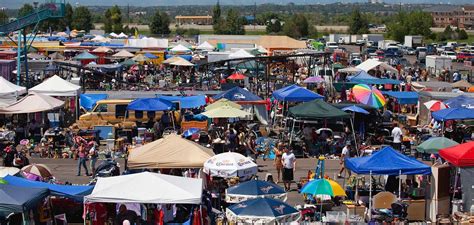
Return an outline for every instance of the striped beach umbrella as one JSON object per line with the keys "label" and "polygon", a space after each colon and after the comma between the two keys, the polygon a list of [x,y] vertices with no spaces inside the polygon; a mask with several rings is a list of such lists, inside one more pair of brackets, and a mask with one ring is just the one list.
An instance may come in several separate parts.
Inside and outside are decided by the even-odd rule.
{"label": "striped beach umbrella", "polygon": [[53,176],[50,169],[45,165],[43,164],[31,164],[22,168],[21,171],[25,173],[32,174],[38,176],[42,178],[48,178],[53,177]]}
{"label": "striped beach umbrella", "polygon": [[383,107],[386,103],[386,100],[382,93],[377,89],[373,87],[371,87],[365,84],[358,84],[353,87],[352,90],[354,97],[358,102],[371,106],[375,108],[379,108]]}

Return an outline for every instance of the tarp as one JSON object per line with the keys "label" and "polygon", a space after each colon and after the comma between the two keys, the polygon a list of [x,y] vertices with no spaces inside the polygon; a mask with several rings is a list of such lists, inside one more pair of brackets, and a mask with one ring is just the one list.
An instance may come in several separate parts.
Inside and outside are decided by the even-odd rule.
{"label": "tarp", "polygon": [[258,101],[262,100],[261,98],[254,94],[242,88],[238,87],[234,87],[226,91],[224,91],[212,97],[213,99],[217,100],[223,98],[225,98],[231,101]]}
{"label": "tarp", "polygon": [[402,92],[390,91],[386,91],[381,93],[383,93],[383,94],[396,98],[398,103],[401,104],[416,104],[418,103],[418,99],[419,97],[417,92]]}
{"label": "tarp", "polygon": [[138,98],[140,99],[136,99],[133,101],[127,106],[127,110],[146,111],[164,111],[172,109],[173,105],[173,103],[167,100],[158,98]]}
{"label": "tarp", "polygon": [[438,121],[457,120],[474,119],[474,109],[462,108],[448,108],[446,109],[439,110],[437,111],[432,113],[432,117],[436,120]]}
{"label": "tarp", "polygon": [[403,175],[426,175],[431,174],[431,167],[419,161],[414,158],[406,156],[398,152],[391,147],[384,147],[384,148],[370,156],[351,158],[345,160],[345,167],[355,173],[360,174],[367,174],[371,173],[377,175],[399,175],[400,173]]}
{"label": "tarp", "polygon": [[443,149],[439,151],[439,155],[444,159],[454,165],[458,167],[473,167],[474,165],[474,142],[469,142],[461,144],[455,146]]}
{"label": "tarp", "polygon": [[443,102],[451,108],[468,108],[473,109],[474,107],[474,98],[469,97],[464,95],[460,95],[460,96],[455,97],[447,100]]}
{"label": "tarp", "polygon": [[180,104],[180,108],[187,109],[197,108],[206,105],[206,97],[205,95],[187,96],[163,96],[157,95],[158,99],[163,99],[172,102],[179,102]]}
{"label": "tarp", "polygon": [[105,94],[81,94],[80,97],[80,103],[81,107],[82,107],[88,111],[92,110],[95,105],[97,101],[107,99],[109,95]]}
{"label": "tarp", "polygon": [[391,79],[385,79],[374,77],[367,73],[366,71],[362,70],[361,70],[353,76],[351,76],[348,78],[349,82],[357,83],[370,84],[393,84],[397,85],[401,83],[402,82],[397,80]]}
{"label": "tarp", "polygon": [[289,86],[293,88],[287,88],[283,91],[278,92],[278,90],[272,94],[274,98],[280,101],[297,102],[305,102],[317,99],[324,99],[324,97],[305,88],[297,86],[296,87],[292,86]]}
{"label": "tarp", "polygon": [[327,103],[320,99],[312,101],[300,104],[289,109],[289,112],[293,117],[303,119],[314,119],[335,118],[347,118],[351,115]]}
{"label": "tarp", "polygon": [[3,178],[8,184],[16,187],[35,188],[44,188],[49,189],[52,195],[60,196],[62,197],[66,197],[82,201],[82,198],[86,195],[90,194],[95,186],[73,185],[64,185],[52,184],[43,182],[26,180],[27,179],[9,175]]}
{"label": "tarp", "polygon": [[389,70],[393,72],[398,73],[398,70],[385,62],[380,61],[376,59],[367,59],[367,60],[356,66],[356,68],[360,69],[367,72],[377,67],[381,67],[383,69]]}
{"label": "tarp", "polygon": [[30,113],[47,111],[55,109],[61,107],[64,103],[64,102],[53,97],[33,92],[28,94],[27,96],[21,99],[15,103],[2,109],[6,111],[5,113],[8,114],[11,112],[16,114],[23,113]]}
{"label": "tarp", "polygon": [[52,96],[76,96],[79,94],[81,87],[77,85],[71,83],[67,81],[56,75],[55,75],[47,79],[46,79],[46,80],[30,89],[29,88],[29,92],[34,92]]}
{"label": "tarp", "polygon": [[0,187],[0,217],[5,217],[13,213],[21,213],[31,209],[35,208],[39,202],[49,195],[48,189],[42,188],[32,188],[20,187],[9,185],[5,185],[1,184]]}
{"label": "tarp", "polygon": [[148,172],[104,178],[98,178],[97,182],[92,193],[84,198],[86,202],[119,203],[132,203],[155,204],[200,204],[201,200],[203,181],[202,179],[180,177]]}
{"label": "tarp", "polygon": [[146,169],[173,168],[202,168],[205,161],[214,155],[213,150],[194,142],[183,138],[177,135],[171,134],[172,135],[167,135],[162,138],[132,150],[128,158],[128,167],[132,169]]}

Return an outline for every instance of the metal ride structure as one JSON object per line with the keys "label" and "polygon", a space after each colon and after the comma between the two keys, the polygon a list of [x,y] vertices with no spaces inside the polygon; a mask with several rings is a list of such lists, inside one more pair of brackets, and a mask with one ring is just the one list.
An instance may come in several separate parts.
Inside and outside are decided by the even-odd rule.
{"label": "metal ride structure", "polygon": [[[22,59],[25,66],[25,85],[28,89],[29,85],[28,68],[27,54],[38,32],[40,22],[50,19],[60,18],[64,17],[65,11],[65,0],[45,0],[44,4],[42,4],[31,13],[6,24],[0,26],[0,35],[9,37],[12,42],[16,44],[17,52],[17,84],[20,85],[21,77],[21,67]],[[17,35],[17,41],[13,40],[12,37],[16,31]],[[33,27],[30,33],[31,34],[30,38],[27,38],[28,30]]]}

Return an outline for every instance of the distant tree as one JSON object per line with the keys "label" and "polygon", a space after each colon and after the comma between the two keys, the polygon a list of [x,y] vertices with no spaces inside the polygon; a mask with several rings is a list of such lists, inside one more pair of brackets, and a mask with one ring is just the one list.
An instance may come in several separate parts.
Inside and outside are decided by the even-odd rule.
{"label": "distant tree", "polygon": [[39,29],[46,32],[50,30],[51,28],[51,31],[62,31],[66,30],[66,27],[71,27],[73,14],[73,7],[68,2],[65,6],[65,13],[64,17],[57,19],[59,18],[53,18],[48,20],[41,23]]}
{"label": "distant tree", "polygon": [[458,33],[458,39],[461,40],[465,40],[469,38],[467,32],[463,29],[461,29]]}
{"label": "distant tree", "polygon": [[213,11],[213,24],[217,24],[218,23],[220,18],[221,18],[221,9],[219,1],[218,1],[216,5],[214,6]]}
{"label": "distant tree", "polygon": [[200,34],[200,30],[198,29],[191,28],[187,30],[186,34],[190,36],[195,36]]}
{"label": "distant tree", "polygon": [[27,15],[32,13],[34,10],[33,6],[29,4],[24,4],[18,11],[18,17],[23,17]]}
{"label": "distant tree", "polygon": [[405,35],[420,35],[431,38],[432,36],[431,28],[433,24],[432,18],[430,14],[428,13],[417,10],[418,11],[412,11],[408,13],[401,11],[393,17],[391,24],[390,22],[387,27],[389,36],[395,40],[403,43]]}
{"label": "distant tree", "polygon": [[266,17],[263,17],[264,21],[265,19],[264,24],[266,24],[266,32],[269,34],[274,33],[278,33],[282,31],[282,22],[278,15],[274,13],[269,13],[271,14],[267,14]]}
{"label": "distant tree", "polygon": [[178,35],[183,36],[187,31],[187,29],[178,27],[177,29],[176,27],[175,33]]}
{"label": "distant tree", "polygon": [[444,37],[447,39],[455,39],[454,36],[454,32],[451,27],[452,26],[448,25],[443,32]]}
{"label": "distant tree", "polygon": [[225,33],[227,34],[236,35],[240,35],[245,34],[244,23],[245,25],[245,18],[241,17],[239,11],[235,9],[232,8],[227,11],[227,15],[225,20],[226,28],[227,28]]}
{"label": "distant tree", "polygon": [[283,33],[288,36],[299,39],[299,38],[303,37],[307,37],[309,33],[309,24],[307,18],[302,14],[295,14],[287,20],[286,20],[284,25],[283,26]]}
{"label": "distant tree", "polygon": [[122,16],[120,8],[116,5],[106,10],[105,14],[104,27],[105,32],[108,33],[114,32],[117,33],[123,32]]}
{"label": "distant tree", "polygon": [[149,26],[151,33],[155,34],[166,35],[171,33],[170,29],[169,28],[170,20],[168,14],[164,13],[166,12],[161,12],[157,10],[154,15],[152,19],[151,23]]}
{"label": "distant tree", "polygon": [[8,19],[9,19],[8,15],[2,10],[1,12],[0,10],[0,25],[2,25],[8,23]]}
{"label": "distant tree", "polygon": [[360,11],[358,7],[356,7],[353,11],[350,17],[349,24],[349,33],[352,34],[364,34],[369,33],[368,26],[368,22],[364,15],[360,13]]}
{"label": "distant tree", "polygon": [[83,30],[87,32],[89,32],[92,28],[93,30],[92,18],[91,14],[88,8],[84,6],[80,6],[75,9],[73,14],[72,21],[72,29]]}

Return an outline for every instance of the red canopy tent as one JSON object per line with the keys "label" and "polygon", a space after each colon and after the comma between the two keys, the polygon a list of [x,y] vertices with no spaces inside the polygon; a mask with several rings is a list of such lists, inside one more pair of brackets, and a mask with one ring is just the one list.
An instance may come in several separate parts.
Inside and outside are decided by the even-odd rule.
{"label": "red canopy tent", "polygon": [[228,77],[227,78],[227,79],[234,80],[242,80],[246,78],[246,76],[241,73],[237,73],[239,72],[235,73],[234,73]]}
{"label": "red canopy tent", "polygon": [[470,167],[474,166],[474,141],[471,141],[466,143],[447,148],[443,149],[439,151],[439,155],[444,159],[451,163],[452,164],[458,167]]}

